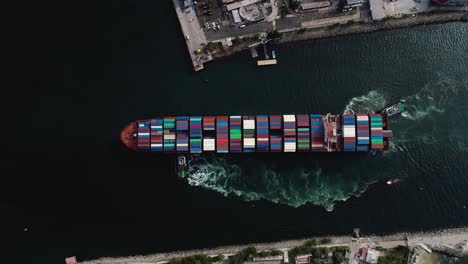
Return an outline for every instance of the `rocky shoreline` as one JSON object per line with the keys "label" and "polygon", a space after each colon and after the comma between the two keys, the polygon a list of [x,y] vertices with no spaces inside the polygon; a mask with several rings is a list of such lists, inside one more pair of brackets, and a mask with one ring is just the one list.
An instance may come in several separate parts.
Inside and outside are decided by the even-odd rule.
{"label": "rocky shoreline", "polygon": [[[236,253],[249,246],[254,246],[258,250],[281,249],[289,249],[301,245],[308,240],[313,239],[320,241],[320,239],[327,238],[331,239],[331,245],[340,245],[352,243],[352,236],[324,236],[322,237],[313,237],[301,239],[281,241],[268,243],[264,243],[241,245],[224,246],[210,249],[204,249],[159,253],[143,256],[117,257],[108,257],[99,259],[79,262],[85,264],[112,264],[110,263],[124,264],[147,263],[145,264],[156,263],[178,257],[184,257],[196,254],[216,255],[221,253],[226,254]],[[398,233],[384,236],[374,235],[365,236],[363,239],[377,243],[381,242],[400,241],[406,241],[410,246],[425,241],[437,241],[441,244],[451,240],[455,237],[458,239],[468,238],[468,227],[459,228],[443,229],[423,232],[405,233]]]}
{"label": "rocky shoreline", "polygon": [[289,32],[283,37],[277,40],[277,43],[282,43],[300,40],[317,39],[330,38],[347,35],[361,34],[366,33],[398,29],[407,28],[424,25],[448,23],[453,22],[468,22],[468,12],[462,11],[436,11],[428,13],[419,13],[416,18],[408,17],[368,23],[354,23],[350,25],[343,25],[331,26],[326,28],[311,30],[307,30],[301,34],[296,32]]}
{"label": "rocky shoreline", "polygon": [[[302,30],[297,29],[279,32],[282,34],[281,38],[275,40],[274,43],[279,44],[296,41],[318,39],[334,38],[342,36],[362,34],[383,31],[415,27],[425,25],[438,24],[456,22],[468,22],[468,12],[464,11],[444,11],[440,10],[427,13],[421,13],[414,17],[409,17],[390,19],[383,21],[377,21],[369,23],[358,23],[335,25],[323,28],[319,28]],[[227,50],[212,55],[214,60],[218,60],[224,57],[230,56],[237,53],[249,49],[248,45],[252,43],[247,43],[233,47]]]}

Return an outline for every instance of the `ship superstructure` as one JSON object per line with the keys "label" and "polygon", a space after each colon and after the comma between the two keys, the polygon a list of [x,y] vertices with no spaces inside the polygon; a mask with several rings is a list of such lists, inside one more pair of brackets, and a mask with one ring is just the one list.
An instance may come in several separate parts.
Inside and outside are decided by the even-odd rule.
{"label": "ship superstructure", "polygon": [[163,117],[136,121],[127,125],[121,133],[121,141],[132,150],[160,153],[191,153],[196,154],[208,152],[221,153],[285,152],[355,152],[382,151],[389,148],[389,140],[393,135],[389,127],[388,116],[376,113],[378,114],[326,114],[298,115],[216,116],[181,116]]}

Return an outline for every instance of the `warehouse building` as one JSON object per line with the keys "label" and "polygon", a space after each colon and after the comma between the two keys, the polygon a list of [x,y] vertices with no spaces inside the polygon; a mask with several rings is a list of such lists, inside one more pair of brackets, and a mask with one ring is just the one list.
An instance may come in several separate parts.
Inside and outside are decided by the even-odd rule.
{"label": "warehouse building", "polygon": [[325,0],[302,0],[300,3],[300,10],[303,11],[318,9],[327,7],[331,6],[331,1]]}

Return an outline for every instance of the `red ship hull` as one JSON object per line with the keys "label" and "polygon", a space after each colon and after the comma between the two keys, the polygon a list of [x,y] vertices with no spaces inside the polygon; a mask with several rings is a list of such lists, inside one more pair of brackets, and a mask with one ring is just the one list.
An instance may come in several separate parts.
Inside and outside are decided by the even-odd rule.
{"label": "red ship hull", "polygon": [[138,121],[137,121],[129,123],[125,126],[121,132],[120,137],[121,140],[124,145],[130,149],[136,151],[138,150],[137,145],[137,136],[138,126],[137,128]]}

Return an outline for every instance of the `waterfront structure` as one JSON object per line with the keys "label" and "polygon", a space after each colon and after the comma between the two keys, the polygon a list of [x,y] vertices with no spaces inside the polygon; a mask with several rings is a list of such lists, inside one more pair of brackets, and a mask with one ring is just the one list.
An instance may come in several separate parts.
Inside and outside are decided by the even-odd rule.
{"label": "waterfront structure", "polygon": [[361,0],[346,0],[345,2],[347,7],[354,7],[361,6],[362,4]]}
{"label": "waterfront structure", "polygon": [[370,264],[376,264],[378,263],[378,259],[381,255],[382,257],[382,252],[376,250],[371,248],[368,248],[364,247],[359,250],[359,255],[358,259],[362,261],[363,262]]}
{"label": "waterfront structure", "polygon": [[327,0],[302,0],[300,3],[300,8],[303,12],[304,11],[323,8],[331,6],[331,1]]}
{"label": "waterfront structure", "polygon": [[313,262],[312,255],[310,254],[308,255],[301,255],[296,257],[295,259],[295,263],[298,264],[309,264]]}
{"label": "waterfront structure", "polygon": [[121,140],[129,148],[138,151],[147,151],[159,153],[203,153],[207,152],[226,153],[279,152],[356,152],[381,151],[389,149],[389,140],[393,135],[389,128],[388,116],[380,114],[351,114],[325,115],[317,114],[305,115],[268,115],[246,116],[235,115],[229,116],[170,116],[136,121],[127,125],[121,133]]}
{"label": "waterfront structure", "polygon": [[468,6],[468,0],[432,0],[432,2],[434,5],[443,6]]}

